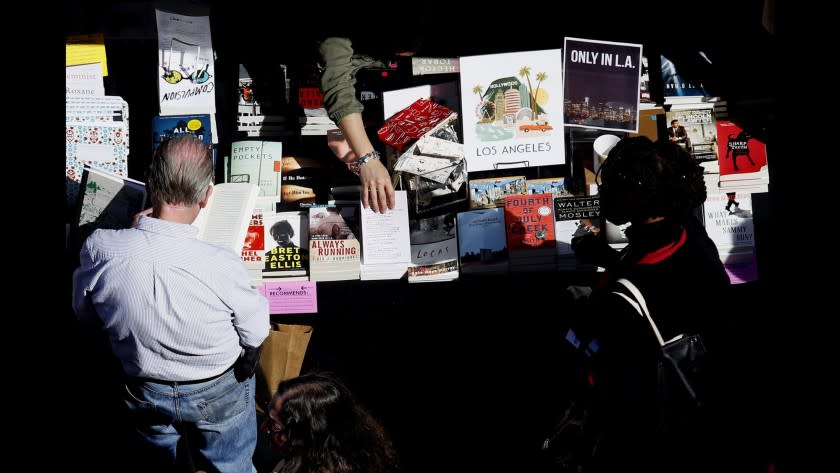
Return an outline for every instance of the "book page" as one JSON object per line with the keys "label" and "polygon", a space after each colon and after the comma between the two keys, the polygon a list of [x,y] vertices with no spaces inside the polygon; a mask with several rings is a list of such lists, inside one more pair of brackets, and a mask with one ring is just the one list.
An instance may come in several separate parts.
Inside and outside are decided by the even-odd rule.
{"label": "book page", "polygon": [[407,196],[405,191],[396,191],[396,205],[394,209],[390,209],[383,213],[374,212],[371,208],[361,207],[362,240],[362,255],[364,264],[402,263],[409,263],[411,258]]}
{"label": "book page", "polygon": [[258,187],[254,184],[244,183],[224,183],[215,186],[207,206],[201,210],[193,224],[199,227],[199,239],[231,250],[239,254],[243,248],[248,225],[253,212],[258,191]]}

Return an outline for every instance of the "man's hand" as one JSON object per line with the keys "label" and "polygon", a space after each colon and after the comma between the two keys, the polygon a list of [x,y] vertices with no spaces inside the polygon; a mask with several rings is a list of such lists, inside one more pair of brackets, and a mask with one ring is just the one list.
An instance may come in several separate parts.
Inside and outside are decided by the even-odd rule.
{"label": "man's hand", "polygon": [[141,216],[150,216],[153,210],[153,208],[148,208],[134,215],[131,227],[133,228],[137,226],[139,222]]}
{"label": "man's hand", "polygon": [[387,169],[383,163],[377,160],[371,160],[361,166],[359,177],[361,182],[361,197],[364,208],[370,207],[374,212],[385,213],[386,209],[392,209],[396,206],[395,192]]}

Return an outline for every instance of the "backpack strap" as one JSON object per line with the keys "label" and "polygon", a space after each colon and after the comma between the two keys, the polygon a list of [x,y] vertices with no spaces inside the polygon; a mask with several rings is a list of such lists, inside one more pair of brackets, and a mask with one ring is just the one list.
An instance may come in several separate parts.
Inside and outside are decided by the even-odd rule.
{"label": "backpack strap", "polygon": [[660,345],[664,347],[665,343],[660,333],[648,310],[645,299],[637,287],[631,282],[624,278],[619,278],[616,282],[625,287],[630,292],[633,297],[631,297],[621,292],[613,291],[613,293],[621,297],[631,304],[632,307],[644,318],[648,321]]}

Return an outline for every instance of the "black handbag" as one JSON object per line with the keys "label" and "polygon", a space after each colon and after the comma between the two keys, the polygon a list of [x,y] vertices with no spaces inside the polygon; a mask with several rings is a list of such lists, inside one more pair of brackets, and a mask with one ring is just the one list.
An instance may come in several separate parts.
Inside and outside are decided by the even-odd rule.
{"label": "black handbag", "polygon": [[696,334],[692,335],[681,334],[669,340],[664,340],[648,310],[644,297],[636,286],[627,279],[622,278],[616,281],[628,290],[632,296],[616,291],[612,291],[626,300],[641,316],[647,320],[661,348],[661,357],[658,368],[658,390],[661,401],[673,405],[682,405],[686,407],[701,407],[703,400],[703,363],[706,355],[706,351],[700,336]]}

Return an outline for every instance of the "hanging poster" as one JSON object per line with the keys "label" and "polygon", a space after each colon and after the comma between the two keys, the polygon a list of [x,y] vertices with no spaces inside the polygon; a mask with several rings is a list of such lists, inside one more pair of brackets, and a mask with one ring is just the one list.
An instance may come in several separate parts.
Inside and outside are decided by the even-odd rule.
{"label": "hanging poster", "polygon": [[564,133],[560,113],[563,102],[563,90],[562,49],[520,52],[462,57],[460,61],[460,82],[465,156],[468,172],[561,164],[565,163]]}
{"label": "hanging poster", "polygon": [[585,127],[598,129],[637,132],[639,112],[642,44],[637,44],[590,40],[566,37],[564,50],[565,56],[564,123],[568,126]]}

